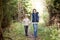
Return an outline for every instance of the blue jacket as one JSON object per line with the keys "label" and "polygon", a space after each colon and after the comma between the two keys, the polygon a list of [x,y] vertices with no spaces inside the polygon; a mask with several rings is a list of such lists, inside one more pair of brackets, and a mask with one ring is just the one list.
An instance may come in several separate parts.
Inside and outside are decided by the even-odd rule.
{"label": "blue jacket", "polygon": [[32,13],[32,22],[39,22],[39,18],[38,14],[40,13],[36,12],[38,13]]}

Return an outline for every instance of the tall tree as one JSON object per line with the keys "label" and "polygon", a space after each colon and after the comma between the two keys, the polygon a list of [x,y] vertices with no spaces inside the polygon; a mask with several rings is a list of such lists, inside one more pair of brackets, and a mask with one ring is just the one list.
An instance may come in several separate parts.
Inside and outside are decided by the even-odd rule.
{"label": "tall tree", "polygon": [[50,25],[54,24],[58,24],[56,25],[60,26],[60,0],[51,0],[47,2],[48,4],[48,8],[50,17],[49,22]]}
{"label": "tall tree", "polygon": [[0,40],[3,40],[3,34],[2,36],[3,32],[1,25],[3,17],[3,11],[2,4],[2,0],[0,0]]}

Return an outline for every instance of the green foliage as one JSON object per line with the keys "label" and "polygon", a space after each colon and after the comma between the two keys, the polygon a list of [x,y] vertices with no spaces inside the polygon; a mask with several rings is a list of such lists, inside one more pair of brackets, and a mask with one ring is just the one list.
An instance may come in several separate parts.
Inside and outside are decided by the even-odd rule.
{"label": "green foliage", "polygon": [[58,37],[59,35],[60,30],[59,33],[56,27],[56,25],[50,27],[49,25],[49,27],[45,27],[41,25],[40,26],[38,29],[38,32],[40,33],[38,33],[41,39],[42,40],[60,40],[60,37]]}
{"label": "green foliage", "polygon": [[50,6],[57,10],[60,8],[60,0],[46,0],[46,2],[48,5],[49,8]]}
{"label": "green foliage", "polygon": [[30,0],[22,0],[22,2],[23,8],[28,12],[26,13],[31,13],[32,3],[31,5]]}
{"label": "green foliage", "polygon": [[[44,24],[39,24],[39,26],[38,26],[38,36],[40,38],[39,40],[60,40],[60,29],[58,31],[56,27],[56,25],[50,27],[51,26],[47,27]],[[31,38],[30,37],[26,37],[24,33],[24,26],[20,23],[19,22],[16,22],[11,24],[11,27],[9,29],[7,27],[4,33],[3,33],[4,34],[4,38],[6,36],[6,37],[9,37],[12,38],[13,40],[26,40],[27,39],[28,40],[29,39],[30,40]],[[30,34],[30,32],[33,34],[33,26],[32,25],[29,26],[29,34]],[[29,35],[29,36],[31,36]],[[5,39],[6,39],[6,38]]]}
{"label": "green foliage", "polygon": [[[12,16],[17,13],[17,0],[11,0],[3,4],[5,5],[4,9],[4,13],[8,15],[6,16]],[[6,0],[6,1],[7,1],[8,0]]]}
{"label": "green foliage", "polygon": [[[4,37],[8,37],[12,39],[13,40],[29,40],[30,38],[25,36],[24,30],[24,26],[20,23],[18,22],[14,22],[16,23],[12,23],[10,26],[10,28],[6,28],[4,33],[3,34]],[[5,38],[5,40],[10,40],[6,38]]]}
{"label": "green foliage", "polygon": [[11,21],[12,21],[13,17],[17,12],[17,0],[7,0],[3,1],[5,0],[1,1],[3,2],[3,16],[2,27],[6,27],[9,26]]}
{"label": "green foliage", "polygon": [[42,17],[45,23],[48,23],[49,17],[49,16],[48,12],[44,12],[44,15],[43,13]]}
{"label": "green foliage", "polygon": [[[54,23],[55,21],[54,20],[55,19],[57,19],[58,22],[57,23],[59,22],[60,18],[59,14],[60,16],[60,0],[46,0],[47,5],[49,13],[49,25],[55,24]],[[54,21],[53,23],[52,21],[53,21]],[[53,18],[54,16],[54,19]],[[58,18],[56,18],[56,17],[57,17]],[[52,20],[51,20],[51,19],[52,19]]]}

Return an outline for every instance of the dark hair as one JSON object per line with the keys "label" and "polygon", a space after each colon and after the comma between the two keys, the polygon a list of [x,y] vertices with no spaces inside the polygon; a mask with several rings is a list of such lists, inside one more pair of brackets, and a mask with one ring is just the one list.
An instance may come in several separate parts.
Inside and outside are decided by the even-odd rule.
{"label": "dark hair", "polygon": [[34,12],[34,10],[36,11],[36,9],[34,9],[33,10],[33,14]]}

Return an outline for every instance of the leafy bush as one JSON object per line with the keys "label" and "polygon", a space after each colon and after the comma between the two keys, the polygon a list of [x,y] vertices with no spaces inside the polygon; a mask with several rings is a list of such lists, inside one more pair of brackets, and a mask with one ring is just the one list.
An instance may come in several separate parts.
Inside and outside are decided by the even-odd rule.
{"label": "leafy bush", "polygon": [[38,30],[39,33],[38,33],[41,39],[42,40],[60,40],[60,37],[58,37],[60,34],[59,35],[60,31],[58,32],[57,28],[53,26],[50,28],[41,26]]}

